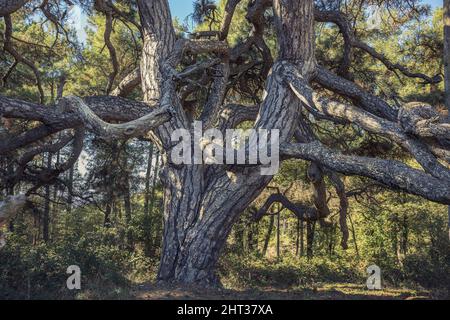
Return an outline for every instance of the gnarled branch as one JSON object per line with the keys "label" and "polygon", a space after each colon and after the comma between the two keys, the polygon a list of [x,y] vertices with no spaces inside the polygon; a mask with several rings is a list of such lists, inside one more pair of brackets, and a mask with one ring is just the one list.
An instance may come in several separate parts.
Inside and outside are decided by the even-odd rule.
{"label": "gnarled branch", "polygon": [[61,103],[73,110],[79,113],[85,125],[95,132],[103,138],[109,140],[124,139],[128,139],[142,135],[144,135],[149,131],[156,128],[170,120],[171,116],[171,111],[170,106],[165,105],[138,119],[126,123],[114,124],[108,123],[96,115],[81,98],[73,96],[62,98]]}
{"label": "gnarled branch", "polygon": [[330,149],[324,146],[319,142],[313,142],[302,144],[285,144],[280,147],[280,151],[284,156],[303,159],[311,161],[315,161],[332,170],[343,174],[364,176],[377,181],[391,188],[405,191],[412,194],[417,195],[432,201],[444,204],[450,204],[450,182],[445,180],[438,179],[422,171],[410,167],[398,161],[348,155]]}

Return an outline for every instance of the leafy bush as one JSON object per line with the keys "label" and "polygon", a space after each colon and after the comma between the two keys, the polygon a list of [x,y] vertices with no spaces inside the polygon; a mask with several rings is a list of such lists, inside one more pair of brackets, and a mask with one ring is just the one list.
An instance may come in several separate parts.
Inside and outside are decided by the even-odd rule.
{"label": "leafy bush", "polygon": [[351,263],[343,259],[330,259],[319,257],[310,259],[294,257],[286,257],[279,260],[263,258],[252,255],[244,257],[234,254],[228,254],[221,262],[220,270],[224,284],[234,287],[239,287],[270,286],[282,288],[301,286],[308,286],[323,282],[350,282],[361,281],[363,278],[359,268],[355,268]]}
{"label": "leafy bush", "polygon": [[[143,269],[150,270],[147,264],[142,262],[145,258],[116,246],[107,243],[104,239],[111,236],[112,230],[105,230],[102,233],[78,238],[72,237],[50,244],[40,243],[33,245],[29,244],[26,239],[13,235],[8,238],[8,245],[0,251],[0,299],[56,299],[91,298],[118,298],[129,288],[130,282],[126,275]],[[66,286],[66,281],[69,276],[66,272],[69,265],[76,265],[80,267],[82,275],[82,290],[69,291]],[[138,264],[131,262],[142,261]]]}

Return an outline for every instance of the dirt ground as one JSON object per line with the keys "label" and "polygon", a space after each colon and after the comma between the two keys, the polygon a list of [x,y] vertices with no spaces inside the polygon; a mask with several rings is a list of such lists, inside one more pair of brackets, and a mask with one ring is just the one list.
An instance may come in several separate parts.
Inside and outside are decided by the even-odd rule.
{"label": "dirt ground", "polygon": [[387,288],[377,291],[370,291],[363,286],[355,284],[338,283],[336,284],[320,284],[316,286],[308,288],[292,288],[288,289],[268,288],[261,288],[241,290],[217,289],[194,288],[196,287],[185,288],[174,286],[170,287],[166,285],[146,284],[139,285],[133,290],[132,294],[135,299],[144,300],[286,300],[381,300],[420,300],[442,298],[434,296],[430,292],[419,290]]}

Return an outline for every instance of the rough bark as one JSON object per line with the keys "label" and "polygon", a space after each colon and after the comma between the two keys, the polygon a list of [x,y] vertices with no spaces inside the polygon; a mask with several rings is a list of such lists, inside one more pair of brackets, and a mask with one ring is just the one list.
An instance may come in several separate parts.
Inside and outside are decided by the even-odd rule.
{"label": "rough bark", "polygon": [[[81,114],[74,112],[68,112],[63,108],[53,107],[55,106],[48,107],[38,104],[0,96],[0,114],[5,118],[10,118],[32,120],[38,121],[43,124],[18,135],[7,134],[4,138],[0,140],[0,155],[4,155],[10,152],[36,142],[63,130],[71,128],[76,128],[83,125],[85,120]],[[139,126],[134,128],[145,128],[147,124],[141,125],[143,119],[146,119],[151,111],[148,104],[118,97],[106,96],[100,96],[96,97],[88,97],[83,99],[84,103],[91,111],[103,121],[118,122],[127,122],[139,120]],[[126,135],[127,129],[127,125],[122,124],[118,132]],[[157,118],[161,119],[166,117],[165,112],[160,113],[156,110]],[[98,119],[94,117],[94,124],[99,123]],[[113,126],[113,130],[117,131],[117,126]],[[73,110],[71,105],[68,110]]]}
{"label": "rough bark", "polygon": [[281,147],[281,151],[284,155],[318,162],[330,169],[348,175],[357,175],[369,177],[391,188],[405,191],[439,203],[450,204],[450,182],[445,180],[440,180],[419,170],[410,167],[398,161],[380,159],[365,157],[358,157],[341,154],[322,145],[318,142],[305,144],[287,144]]}
{"label": "rough bark", "polygon": [[[175,168],[167,164],[167,155],[163,155],[165,165],[163,173],[165,225],[162,257],[158,276],[159,280],[189,283],[200,283],[206,285],[216,285],[218,281],[215,268],[219,255],[234,222],[242,211],[252,202],[272,178],[260,175],[259,168],[244,168],[231,172],[224,168],[206,167],[200,165],[186,166]],[[304,71],[302,75],[307,82],[315,64],[313,45],[314,32],[312,19],[305,19],[299,24],[290,25],[286,20],[294,21],[295,11],[301,10],[308,17],[312,17],[312,1],[299,2],[295,1],[277,2],[279,26],[279,34],[284,34],[285,41],[280,44],[281,58],[274,65],[267,84],[267,96],[259,111],[258,120],[255,124],[255,128],[279,129],[282,142],[292,138],[295,127],[295,122],[300,110],[300,103],[289,88],[281,80],[280,75],[286,60],[291,61]],[[153,36],[166,39],[164,49],[147,39],[146,50],[154,52],[158,49],[159,56],[171,48],[172,30],[163,20],[158,30],[146,27]],[[143,79],[143,89],[148,101],[155,98],[157,92],[153,77],[145,78],[147,73],[153,72],[155,59],[150,66],[149,60],[144,59],[141,68]],[[168,16],[160,11],[168,8],[166,1],[157,1],[152,8],[141,2],[141,20],[147,12],[154,17],[148,21],[160,18],[165,20]],[[182,126],[186,124],[183,114],[175,117],[157,132],[163,146],[166,142],[167,130]],[[156,58],[156,66],[160,60]],[[150,13],[150,8],[156,12]]]}
{"label": "rough bark", "polygon": [[126,97],[131,94],[131,93],[141,82],[141,72],[139,67],[137,68],[136,68],[129,74],[124,78],[122,80],[116,88],[111,93],[111,95],[115,96]]}
{"label": "rough bark", "polygon": [[158,127],[169,120],[171,116],[170,109],[167,107],[160,108],[138,119],[130,121],[126,123],[114,124],[107,123],[97,116],[95,112],[91,110],[85,102],[80,98],[71,96],[64,98],[69,108],[74,108],[81,117],[85,125],[86,125],[99,136],[110,141],[129,139],[134,137],[146,135],[147,132]]}

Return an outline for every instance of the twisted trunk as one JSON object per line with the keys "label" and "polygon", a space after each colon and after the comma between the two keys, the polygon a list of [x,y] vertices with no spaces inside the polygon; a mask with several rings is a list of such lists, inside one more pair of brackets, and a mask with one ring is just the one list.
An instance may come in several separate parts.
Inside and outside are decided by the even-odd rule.
{"label": "twisted trunk", "polygon": [[[234,223],[238,217],[269,183],[272,177],[260,175],[260,168],[239,168],[232,172],[223,167],[216,166],[194,165],[172,166],[169,161],[170,133],[177,128],[192,128],[183,112],[177,112],[168,123],[160,127],[155,134],[157,143],[160,149],[164,167],[161,176],[164,189],[164,230],[162,252],[158,278],[161,281],[198,284],[212,286],[220,284],[215,269],[221,252]],[[303,78],[308,82],[315,64],[314,49],[314,24],[313,1],[284,1],[274,0],[275,15],[278,22],[278,33],[284,40],[280,42],[279,59],[274,65],[266,87],[267,97],[261,106],[259,116],[254,128],[279,129],[281,143],[289,141],[295,128],[295,121],[300,111],[301,104],[280,76],[286,60],[293,63],[301,70]],[[146,102],[150,104],[160,98],[163,89],[162,68],[164,61],[172,52],[175,46],[175,36],[172,25],[167,0],[147,1],[138,1],[144,34],[144,46],[141,67],[142,85]],[[176,110],[181,110],[180,102],[176,95],[171,98],[171,103]],[[298,19],[297,12],[302,13]]]}

